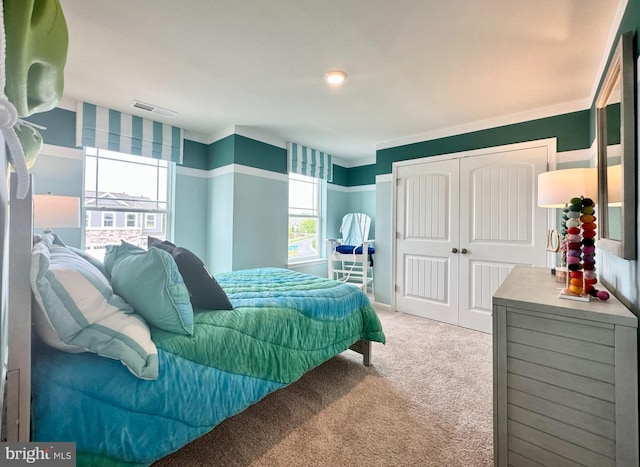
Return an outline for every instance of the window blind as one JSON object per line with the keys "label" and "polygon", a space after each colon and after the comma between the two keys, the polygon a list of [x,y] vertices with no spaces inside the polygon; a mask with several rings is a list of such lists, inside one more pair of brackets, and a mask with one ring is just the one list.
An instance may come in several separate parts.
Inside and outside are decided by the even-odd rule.
{"label": "window blind", "polygon": [[288,148],[288,156],[289,172],[295,173],[325,180],[332,181],[333,168],[331,155],[294,143],[289,143]]}
{"label": "window blind", "polygon": [[175,162],[182,164],[184,131],[180,128],[87,103],[82,101],[78,106],[76,117],[76,146],[81,147],[94,147],[100,149],[121,152]]}

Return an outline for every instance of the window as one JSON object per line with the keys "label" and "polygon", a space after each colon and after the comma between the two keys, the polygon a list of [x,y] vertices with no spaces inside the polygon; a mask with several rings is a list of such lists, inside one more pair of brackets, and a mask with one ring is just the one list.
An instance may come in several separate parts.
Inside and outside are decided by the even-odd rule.
{"label": "window", "polygon": [[156,215],[154,214],[145,214],[145,228],[148,229],[155,229],[156,227]]}
{"label": "window", "polygon": [[138,214],[134,213],[127,213],[126,216],[126,227],[129,228],[134,228],[138,227]]}
{"label": "window", "polygon": [[113,212],[103,212],[102,215],[102,227],[114,227],[114,218],[115,216]]}
{"label": "window", "polygon": [[87,222],[85,230],[85,249],[98,258],[103,259],[105,245],[118,244],[123,241],[146,248],[148,234],[161,239],[166,239],[167,219],[169,214],[170,184],[173,163],[156,159],[85,147],[85,177],[84,206]]}
{"label": "window", "polygon": [[321,180],[311,177],[291,173],[289,177],[289,217],[288,240],[288,258],[290,262],[313,259],[320,257],[320,240],[321,210]]}

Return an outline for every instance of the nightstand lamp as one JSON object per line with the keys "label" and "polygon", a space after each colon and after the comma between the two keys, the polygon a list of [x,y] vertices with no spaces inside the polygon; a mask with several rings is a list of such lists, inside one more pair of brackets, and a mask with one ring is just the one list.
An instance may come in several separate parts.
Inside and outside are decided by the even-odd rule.
{"label": "nightstand lamp", "polygon": [[71,196],[61,196],[49,194],[43,195],[34,195],[34,227],[43,229],[44,234],[50,232],[55,228],[80,228],[80,198]]}
{"label": "nightstand lamp", "polygon": [[550,208],[563,208],[563,220],[560,234],[553,228],[547,236],[547,251],[561,251],[561,265],[556,270],[557,281],[566,283],[565,290],[561,293],[561,297],[588,301],[590,297],[589,293],[597,281],[595,270],[595,232],[596,226],[595,207],[598,185],[597,168],[574,168],[547,172],[538,175],[538,206]]}

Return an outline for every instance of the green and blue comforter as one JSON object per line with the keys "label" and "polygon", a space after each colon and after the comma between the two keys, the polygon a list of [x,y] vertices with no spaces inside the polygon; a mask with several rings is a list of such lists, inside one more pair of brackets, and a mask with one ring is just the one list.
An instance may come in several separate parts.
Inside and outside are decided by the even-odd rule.
{"label": "green and blue comforter", "polygon": [[385,338],[377,316],[364,292],[353,286],[284,269],[262,268],[215,275],[235,308],[229,311],[198,311],[195,315],[195,329],[193,337],[152,329],[152,337],[158,349],[159,375],[157,380],[149,381],[136,378],[119,362],[88,353],[71,354],[44,347],[35,350],[32,377],[33,399],[32,416],[34,441],[71,441],[76,443],[78,465],[112,465],[134,464],[147,465],[174,451],[207,432],[225,419],[242,411],[268,394],[297,380],[306,372],[346,349],[360,338],[384,343]]}

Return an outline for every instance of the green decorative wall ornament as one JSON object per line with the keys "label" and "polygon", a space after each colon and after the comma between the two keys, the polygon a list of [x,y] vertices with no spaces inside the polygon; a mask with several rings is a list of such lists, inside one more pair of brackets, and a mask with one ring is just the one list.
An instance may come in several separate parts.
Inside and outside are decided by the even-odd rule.
{"label": "green decorative wall ornament", "polygon": [[42,147],[42,138],[37,129],[42,128],[21,119],[35,113],[48,111],[54,108],[62,96],[64,79],[63,74],[68,48],[68,30],[59,0],[3,0],[2,5],[2,20],[0,24],[0,54],[4,54],[1,61],[0,88],[3,92],[0,96],[0,127],[7,143],[10,160],[18,176],[18,198],[26,196],[29,182],[28,168],[32,166]]}

